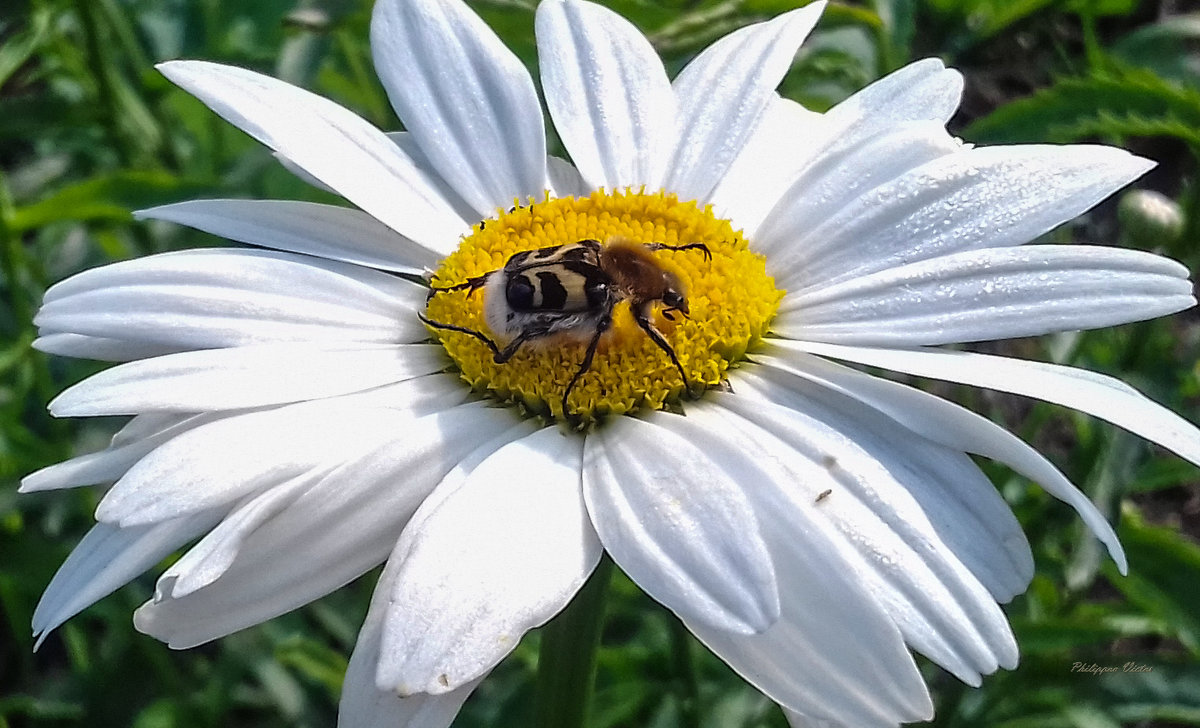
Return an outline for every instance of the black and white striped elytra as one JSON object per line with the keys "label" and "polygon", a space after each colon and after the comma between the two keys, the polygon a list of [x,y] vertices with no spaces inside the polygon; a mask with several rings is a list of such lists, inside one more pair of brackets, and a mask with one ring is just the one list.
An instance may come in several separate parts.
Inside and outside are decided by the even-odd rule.
{"label": "black and white striped elytra", "polygon": [[600,339],[611,326],[613,309],[620,300],[628,301],[636,323],[669,356],[690,392],[687,377],[672,348],[650,319],[655,304],[662,305],[661,314],[671,321],[676,313],[687,317],[688,308],[682,284],[676,275],[662,267],[651,253],[656,250],[701,250],[707,259],[712,257],[703,242],[675,246],[658,243],[641,244],[616,236],[603,242],[589,239],[569,244],[521,252],[510,257],[504,267],[449,287],[433,287],[430,296],[450,290],[484,291],[484,319],[494,339],[477,330],[421,319],[432,327],[471,335],[488,345],[497,363],[507,362],[523,345],[551,345],[587,341],[584,359],[562,395],[562,409],[566,417],[567,398],[576,383],[590,367]]}

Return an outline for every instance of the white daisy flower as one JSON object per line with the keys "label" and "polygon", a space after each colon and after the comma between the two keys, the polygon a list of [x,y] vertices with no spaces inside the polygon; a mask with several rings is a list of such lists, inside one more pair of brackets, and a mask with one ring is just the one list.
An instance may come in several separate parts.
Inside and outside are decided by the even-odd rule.
{"label": "white daisy flower", "polygon": [[960,99],[961,75],[932,59],[906,66],[821,115],[779,97],[775,90],[824,6],[820,2],[729,34],[700,54],[672,82],[645,37],[616,13],[581,0],[543,0],[535,13],[541,90],[571,163],[549,155],[537,88],[519,59],[460,0],[379,0],[370,33],[377,69],[407,132],[387,135],[333,102],[252,71],[193,60],[162,64],[163,74],[357,209],[290,201],[203,200],[144,210],[140,217],[175,222],[266,249],[204,249],[157,255],[91,270],[52,287],[37,318],[42,351],[121,363],[70,388],[50,404],[55,416],[134,415],[108,449],[41,470],[24,480],[25,492],[110,482],[89,532],[51,583],[33,619],[39,637],[194,539],[134,617],[137,628],[178,648],[201,644],[299,607],[387,562],[349,667],[341,708],[342,725],[447,726],[470,691],[531,630],[564,609],[606,552],[627,575],[799,724],[882,726],[931,718],[932,705],[910,649],[969,683],[1017,661],[1017,645],[999,605],[1025,589],[1034,571],[1030,548],[1012,513],[969,455],[1004,462],[1074,507],[1124,572],[1122,547],[1100,512],[1045,458],[993,422],[930,394],[838,364],[837,360],[1021,394],[1089,412],[1200,463],[1200,432],[1117,380],[1074,368],[933,347],[1123,324],[1179,311],[1195,303],[1185,268],[1158,255],[1099,246],[1024,244],[1088,209],[1153,166],[1119,149],[1091,145],[970,148],[944,131]]}

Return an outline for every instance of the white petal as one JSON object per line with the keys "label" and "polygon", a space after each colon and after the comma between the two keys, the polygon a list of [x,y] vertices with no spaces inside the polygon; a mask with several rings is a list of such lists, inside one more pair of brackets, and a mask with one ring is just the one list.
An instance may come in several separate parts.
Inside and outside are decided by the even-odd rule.
{"label": "white petal", "polygon": [[[759,386],[765,381],[837,411],[864,431],[874,432],[877,440],[894,440],[926,474],[911,492],[920,502],[944,541],[998,600],[1006,602],[1026,589],[1034,573],[1033,555],[1019,523],[994,486],[963,453],[979,450],[959,446],[966,443],[984,448],[996,438],[1011,438],[1038,457],[1034,451],[998,426],[962,408],[923,392],[848,369],[818,358],[768,345],[763,353],[756,352],[755,361],[780,371],[767,372],[754,368]],[[945,434],[956,425],[963,427],[967,434]],[[931,448],[928,441],[944,446]]]}
{"label": "white petal", "polygon": [[437,265],[439,254],[399,234],[369,215],[353,209],[300,201],[215,199],[190,201],[141,210],[135,213],[135,218],[171,221],[239,242],[384,270],[418,274]]}
{"label": "white petal", "polygon": [[[286,271],[292,276],[311,276],[311,280],[301,277],[296,280],[302,286],[315,286],[324,279],[344,278],[346,289],[314,295],[314,299],[324,302],[335,302],[347,296],[357,286],[363,289],[352,297],[370,298],[365,291],[373,290],[375,299],[385,300],[391,298],[419,300],[427,292],[418,285],[394,275],[334,261],[277,251],[236,248],[202,248],[164,253],[117,262],[81,272],[51,286],[44,296],[48,303],[114,286],[127,286],[147,281],[187,284],[220,282],[227,278],[237,278],[242,275],[256,275],[267,277]],[[251,279],[255,285],[269,286],[270,280]]]}
{"label": "white petal", "polygon": [[495,448],[529,431],[508,410],[470,405],[389,425],[387,430],[362,434],[353,448],[341,453],[341,466],[243,539],[232,563],[213,583],[178,599],[170,596],[175,585],[168,578],[160,582],[154,601],[142,606],[135,615],[135,627],[177,648],[191,647],[282,614],[338,588],[383,561],[394,546],[407,520],[445,473],[479,447]]}
{"label": "white petal", "polygon": [[543,427],[533,418],[525,418],[517,425],[501,434],[492,441],[483,442],[473,451],[461,459],[445,474],[428,495],[405,527],[404,533],[397,543],[389,560],[400,562],[406,557],[414,541],[413,537],[421,532],[423,522],[436,511],[442,501],[455,493],[468,479],[476,468],[499,449],[526,436],[531,435]]}
{"label": "white petal", "polygon": [[486,673],[516,646],[525,632],[546,622],[569,602],[598,563],[603,550],[588,518],[580,489],[582,438],[551,427],[505,446],[485,460],[414,528],[407,529],[397,553],[403,552],[386,619],[377,684],[404,696],[422,692],[437,694],[455,690]]}
{"label": "white petal", "polygon": [[[858,400],[926,438],[952,448],[979,455],[1001,462],[1041,485],[1047,492],[1072,506],[1100,541],[1104,543],[1122,574],[1126,572],[1127,561],[1116,534],[1095,505],[1052,464],[1038,452],[1013,434],[987,419],[958,405],[918,389],[873,376],[796,351],[785,345],[768,342],[762,354],[756,353],[755,360],[791,372]],[[1006,602],[1017,593],[992,590],[999,601]],[[1033,564],[1031,558],[1022,570],[1026,580],[1032,576]],[[1003,516],[997,512],[984,520],[994,524]],[[979,505],[983,499],[976,498],[963,505]]]}
{"label": "white petal", "polygon": [[66,333],[135,341],[171,349],[202,349],[282,342],[385,344],[420,341],[428,337],[415,314],[424,306],[426,288],[392,275],[338,263],[271,251],[204,249],[157,255],[96,268],[79,274],[51,288],[35,320],[45,334]]}
{"label": "white petal", "polygon": [[186,352],[119,365],[97,374],[66,390],[50,403],[50,412],[56,416],[82,416],[128,414],[157,411],[176,412],[249,408],[336,396],[400,381],[436,371],[445,366],[444,353],[440,346],[422,345],[336,347],[286,343]]}
{"label": "white petal", "polygon": [[471,393],[456,372],[431,374],[323,400],[327,403],[345,407],[358,406],[366,408],[389,408],[420,415],[441,411],[461,404],[470,397]]}
{"label": "white petal", "polygon": [[868,590],[871,585],[859,579],[852,564],[856,555],[811,499],[796,497],[795,475],[781,468],[750,441],[757,428],[709,401],[689,405],[687,416],[672,424],[673,429],[712,459],[721,461],[733,479],[743,484],[755,508],[778,575],[781,606],[780,621],[761,634],[744,636],[689,622],[688,627],[715,652],[771,698],[788,706],[841,718],[856,726],[929,718],[931,707],[926,689],[897,627]]}
{"label": "white petal", "polygon": [[113,435],[110,443],[114,446],[123,446],[155,435],[166,430],[174,428],[190,419],[193,415],[168,414],[151,414],[136,416],[129,419],[124,426]]}
{"label": "white petal", "polygon": [[97,524],[80,541],[52,579],[34,612],[32,626],[39,646],[50,632],[87,607],[116,590],[156,564],[182,545],[204,532],[221,518],[220,510],[203,512],[153,525],[119,528],[104,523]]}
{"label": "white petal", "polygon": [[[350,297],[381,301],[391,298],[421,300],[426,292],[421,286],[394,275],[340,262],[286,252],[237,248],[202,248],[163,253],[113,263],[81,272],[51,286],[44,296],[47,303],[113,286],[127,286],[148,280],[169,283],[216,283],[243,275],[270,277],[287,270],[290,276],[312,276],[296,278],[298,286],[318,287],[319,281],[344,277],[346,289],[314,294],[314,299],[329,303]],[[254,285],[268,286],[270,281],[251,278]]]}
{"label": "white petal", "polygon": [[466,4],[455,0],[387,0],[376,3],[371,24],[371,43],[376,69],[400,118],[436,170],[479,213],[486,217],[518,200],[542,196],[546,186],[545,137],[541,109],[533,83],[523,64]]}
{"label": "white petal", "polygon": [[133,466],[105,496],[97,507],[97,520],[128,525],[149,523],[229,503],[256,490],[314,472],[321,474],[339,466],[349,456],[390,442],[412,424],[414,416],[407,412],[381,408],[366,409],[332,399],[226,417],[189,430],[168,441]]}
{"label": "white petal", "polygon": [[[863,728],[862,726],[848,723],[840,719],[827,719],[817,718],[799,711],[784,708],[783,712],[789,728]],[[901,728],[894,720],[886,724],[880,728]]]}
{"label": "white petal", "polygon": [[1060,331],[1098,328],[1152,318],[1188,308],[1195,304],[1187,269],[1172,260],[1141,251],[1091,246],[1040,245],[967,251],[901,266],[785,297],[772,328],[778,335],[804,340],[870,346],[919,346],[1033,336]]}
{"label": "white petal", "polygon": [[706,201],[748,142],[776,95],[775,90],[790,67],[798,48],[818,21],[826,4],[822,0],[764,22],[745,27],[723,37],[700,54],[674,79],[673,88],[679,101],[679,134],[665,187],[685,200]]}
{"label": "white petal", "polygon": [[[395,144],[421,169],[427,174],[440,193],[462,218],[473,225],[486,216],[482,216],[465,201],[449,182],[444,179],[433,165],[424,150],[410,132],[406,131],[386,132],[386,136]],[[490,210],[487,215],[492,214],[495,210]]]}
{"label": "white petal", "polygon": [[[431,167],[422,150],[417,145],[408,132],[388,132],[387,136],[412,158],[413,162],[433,178],[440,192],[465,220],[473,223],[482,218],[478,213],[468,206],[439,174]],[[557,156],[549,155],[546,159],[546,171],[552,197],[580,196],[588,191],[577,169],[569,162]],[[321,187],[319,181],[313,179],[285,158],[279,157],[280,161],[291,171],[315,186]]]}
{"label": "white petal", "polygon": [[704,452],[672,430],[678,416],[655,412],[643,421],[620,416],[587,438],[585,452],[584,491],[589,513],[605,547],[615,561],[644,591],[686,620],[725,631],[747,634],[762,632],[778,619],[780,605],[773,569],[754,514],[742,487],[718,462],[710,460]]}
{"label": "white petal", "polygon": [[[799,191],[817,183],[829,168],[858,170],[860,165],[843,167],[838,161],[855,154],[874,138],[891,134],[897,128],[915,122],[932,122],[942,127],[957,109],[963,85],[961,73],[944,67],[939,59],[927,59],[910,64],[873,83],[837,105],[815,122],[787,124],[786,118],[780,120],[772,138],[759,140],[762,162],[750,168],[743,187],[758,189],[754,173],[762,166],[784,171],[781,175],[767,177],[772,184],[763,196],[751,202],[753,215],[749,222],[738,222],[746,226],[747,233],[755,235],[755,247],[761,250],[772,249],[771,263],[781,247],[785,248],[793,242],[793,228],[776,235],[770,233],[771,228],[788,227],[787,203],[802,196]],[[763,219],[779,201],[778,219],[768,226]],[[770,134],[771,115],[759,127]],[[798,192],[791,196],[783,195],[788,186]]]}
{"label": "white petal", "polygon": [[[812,121],[789,129],[786,124],[781,124],[777,132],[774,146],[764,139],[764,159],[771,160],[770,153],[785,149],[790,150],[784,159],[773,159],[771,166],[794,169],[785,181],[796,180],[792,188],[799,190],[807,185],[802,180],[814,179],[836,164],[836,160],[852,155],[872,139],[914,122],[932,122],[942,127],[957,109],[963,86],[962,75],[952,69],[946,69],[940,60],[933,58],[915,62],[867,86],[822,115],[818,124]],[[778,201],[784,188],[768,195],[767,210]],[[776,245],[778,241],[759,234],[755,243]],[[802,141],[797,138],[803,129]],[[803,177],[795,179],[802,171]]]}
{"label": "white petal", "polygon": [[823,515],[858,556],[850,565],[892,617],[910,645],[970,684],[979,684],[980,675],[1017,663],[1017,648],[1004,614],[964,559],[981,573],[1011,571],[1014,564],[1003,548],[993,553],[969,548],[970,526],[980,530],[985,543],[1005,543],[991,534],[991,524],[981,524],[977,516],[988,508],[962,507],[938,492],[959,487],[953,480],[972,478],[980,482],[970,486],[976,493],[995,491],[969,459],[894,426],[889,428],[869,419],[848,416],[843,410],[778,385],[770,370],[743,369],[734,387],[738,394],[719,397],[717,402],[736,414],[741,422],[728,428],[745,434],[745,446],[759,461],[776,463],[791,474],[793,507],[814,508]]}
{"label": "white petal", "polygon": [[[79,456],[44,468],[23,478],[20,489],[22,493],[77,487],[115,481],[144,456],[171,438],[215,419],[214,414],[198,415],[166,415],[171,421],[137,437],[121,438],[123,431],[114,436],[112,445],[104,450]],[[126,429],[145,418],[162,420],[164,415],[140,415],[134,418]]]}
{"label": "white petal", "polygon": [[589,187],[583,179],[578,169],[571,163],[558,157],[551,156],[547,160],[547,170],[550,183],[552,196],[557,197],[577,197],[585,195],[589,192]]}
{"label": "white petal", "polygon": [[298,497],[318,483],[327,474],[322,470],[311,470],[249,497],[237,506],[214,528],[161,575],[159,584],[170,584],[169,597],[181,598],[212,583],[229,569],[248,536],[293,503]]}
{"label": "white petal", "polygon": [[1174,452],[1192,463],[1200,465],[1200,429],[1117,379],[1078,368],[968,352],[944,350],[903,350],[857,347],[817,343],[780,341],[780,345],[827,357],[860,363],[900,372],[1019,394],[1070,407],[1112,423]]}
{"label": "white petal", "polygon": [[[464,201],[452,187],[437,172],[407,131],[384,133],[388,138],[399,147],[424,174],[440,195],[456,212],[465,221],[473,224],[480,219],[480,215]],[[308,184],[335,195],[339,194],[279,152],[273,152],[273,156],[290,172]]]}
{"label": "white petal", "polygon": [[401,698],[392,689],[382,690],[375,685],[375,673],[380,660],[383,629],[399,560],[388,561],[376,586],[366,618],[358,636],[343,682],[338,717],[338,728],[448,728],[464,702],[481,680],[475,680],[455,690],[437,695],[423,693]]}
{"label": "white petal", "polygon": [[[160,445],[183,433],[214,421],[243,413],[235,411],[194,415],[154,414],[138,415],[124,428],[115,435],[111,446],[101,451],[80,456],[42,469],[25,477],[19,492],[31,492],[73,487],[116,481],[136,463]],[[452,374],[433,374],[325,400],[324,404],[336,404],[342,408],[353,406],[394,409],[417,415],[432,413],[461,404],[470,394],[457,376]]]}
{"label": "white petal", "polygon": [[[272,155],[284,168],[302,181],[317,189],[335,196],[339,196],[336,190],[330,187],[309,173],[301,167],[279,152],[272,150]],[[428,175],[432,176],[432,170],[423,167],[422,171]]]}
{"label": "white petal", "polygon": [[549,112],[564,144],[588,185],[615,190],[644,185],[652,191],[661,187],[674,127],[675,99],[660,59],[643,35],[625,19],[603,6],[576,0],[546,0],[538,5],[535,23],[542,83]]}
{"label": "white petal", "polygon": [[[449,728],[466,700],[482,681],[482,677],[452,691],[435,695],[421,693],[402,698],[395,693],[377,689],[364,666],[352,672],[348,667],[342,690],[338,721],[339,728]],[[352,656],[350,667],[355,668],[356,664]]]}
{"label": "white petal", "polygon": [[172,61],[157,66],[165,76],[205,103],[218,114],[293,162],[395,231],[443,254],[451,252],[469,226],[436,191],[436,185],[384,134],[353,113],[324,98],[272,78],[245,69],[198,61]]}
{"label": "white petal", "polygon": [[32,348],[48,354],[110,362],[122,362],[165,355],[179,351],[176,347],[117,338],[94,337],[70,333],[47,333],[39,336],[32,344]]}
{"label": "white petal", "polygon": [[811,161],[790,187],[777,193],[778,203],[770,212],[774,225],[766,225],[755,241],[755,249],[767,256],[769,271],[784,289],[793,289],[804,282],[803,272],[779,263],[794,258],[796,238],[835,215],[865,193],[923,164],[943,156],[962,151],[962,145],[946,132],[940,121],[908,121],[896,123],[855,145],[828,152]]}
{"label": "white petal", "polygon": [[[800,228],[788,214],[789,202],[782,203],[758,232],[768,248],[783,254],[772,265],[778,270],[795,269],[795,288],[828,285],[892,267],[960,251],[1022,244],[1082,213],[1152,167],[1153,163],[1116,148],[1088,145],[1030,145],[975,148],[939,158],[886,183],[872,187],[815,226],[809,218],[802,221],[810,227]],[[791,189],[795,196],[802,195],[801,180]]]}
{"label": "white petal", "polygon": [[828,112],[828,116],[835,117],[843,130],[838,143],[852,144],[892,124],[909,121],[930,121],[947,122],[958,109],[963,87],[963,79],[958,71],[946,68],[940,59],[928,58],[916,61],[874,82],[837,105]]}
{"label": "white petal", "polygon": [[763,253],[756,234],[759,225],[796,177],[824,147],[833,131],[825,115],[810,111],[794,101],[776,96],[768,106],[757,128],[711,195],[715,216],[729,219],[735,229],[741,229],[748,239],[754,240],[755,249]]}
{"label": "white petal", "polygon": [[[821,559],[794,559],[778,570],[787,576],[789,590],[798,595],[777,624],[763,634],[744,636],[725,633],[702,626],[686,625],[700,640],[754,686],[785,707],[802,705],[812,714],[821,715],[838,725],[856,728],[891,727],[899,723],[930,720],[934,715],[929,696],[918,672],[893,625],[880,626],[876,614],[882,611],[878,606],[851,602],[856,595],[829,585],[828,571],[819,571]],[[864,619],[866,614],[874,619],[855,622],[852,617]],[[835,602],[829,595],[843,597]]]}

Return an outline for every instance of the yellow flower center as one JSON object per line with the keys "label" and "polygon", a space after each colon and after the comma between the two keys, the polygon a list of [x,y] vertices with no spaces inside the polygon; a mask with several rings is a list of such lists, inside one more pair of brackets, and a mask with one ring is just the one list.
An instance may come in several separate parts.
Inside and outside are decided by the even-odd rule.
{"label": "yellow flower center", "polygon": [[[663,193],[597,191],[586,197],[550,199],[518,208],[479,223],[437,270],[426,312],[430,327],[471,386],[540,414],[590,424],[609,414],[629,414],[641,408],[663,409],[689,391],[693,394],[722,382],[728,369],[762,336],[783,295],[766,272],[763,257],[750,251],[743,234],[705,208]],[[636,287],[613,285],[611,324],[600,336],[590,366],[582,368],[590,344],[606,312],[586,304],[580,269],[594,282],[610,280],[622,271],[594,268],[587,261],[569,268],[557,265],[549,250],[537,257],[552,262],[527,271],[523,281],[533,298],[524,302],[504,284],[522,265],[505,266],[517,252],[572,246],[586,240],[598,241],[600,250],[615,244],[644,250],[661,280],[681,283],[686,317],[663,300],[662,286]],[[533,316],[558,328],[553,335],[530,337],[506,361],[499,363],[484,337],[503,350]],[[637,323],[631,302],[640,307],[679,363]],[[496,312],[514,313],[515,330],[495,331],[488,326],[487,310],[496,324]],[[467,283],[472,278],[481,285],[450,290],[437,290]],[[561,398],[574,378],[564,412]],[[578,312],[568,320],[566,309]]]}

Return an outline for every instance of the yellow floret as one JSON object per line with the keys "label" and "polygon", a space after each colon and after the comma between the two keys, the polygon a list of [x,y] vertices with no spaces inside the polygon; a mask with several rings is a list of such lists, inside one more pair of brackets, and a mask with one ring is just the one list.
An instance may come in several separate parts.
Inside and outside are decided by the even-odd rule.
{"label": "yellow floret", "polygon": [[[441,288],[500,269],[514,253],[594,239],[604,241],[615,235],[643,243],[706,244],[712,260],[697,251],[656,251],[656,260],[684,283],[690,316],[672,323],[656,315],[655,323],[675,352],[694,390],[719,384],[728,370],[765,331],[783,295],[766,272],[764,257],[750,251],[744,236],[710,210],[663,193],[597,191],[586,197],[553,199],[515,208],[478,224],[453,253],[444,259],[433,280]],[[573,416],[589,423],[609,414],[626,414],[642,408],[661,409],[680,398],[685,386],[668,355],[640,330],[623,302],[614,311],[612,331],[605,335],[591,366],[570,394],[568,406]],[[429,329],[442,343],[468,383],[502,400],[520,403],[535,412],[562,419],[561,395],[583,360],[585,344],[570,341],[548,346],[524,346],[508,363],[496,364],[487,345],[471,336],[445,330]],[[490,333],[483,317],[483,291],[438,293],[429,300],[426,316],[433,321]]]}

